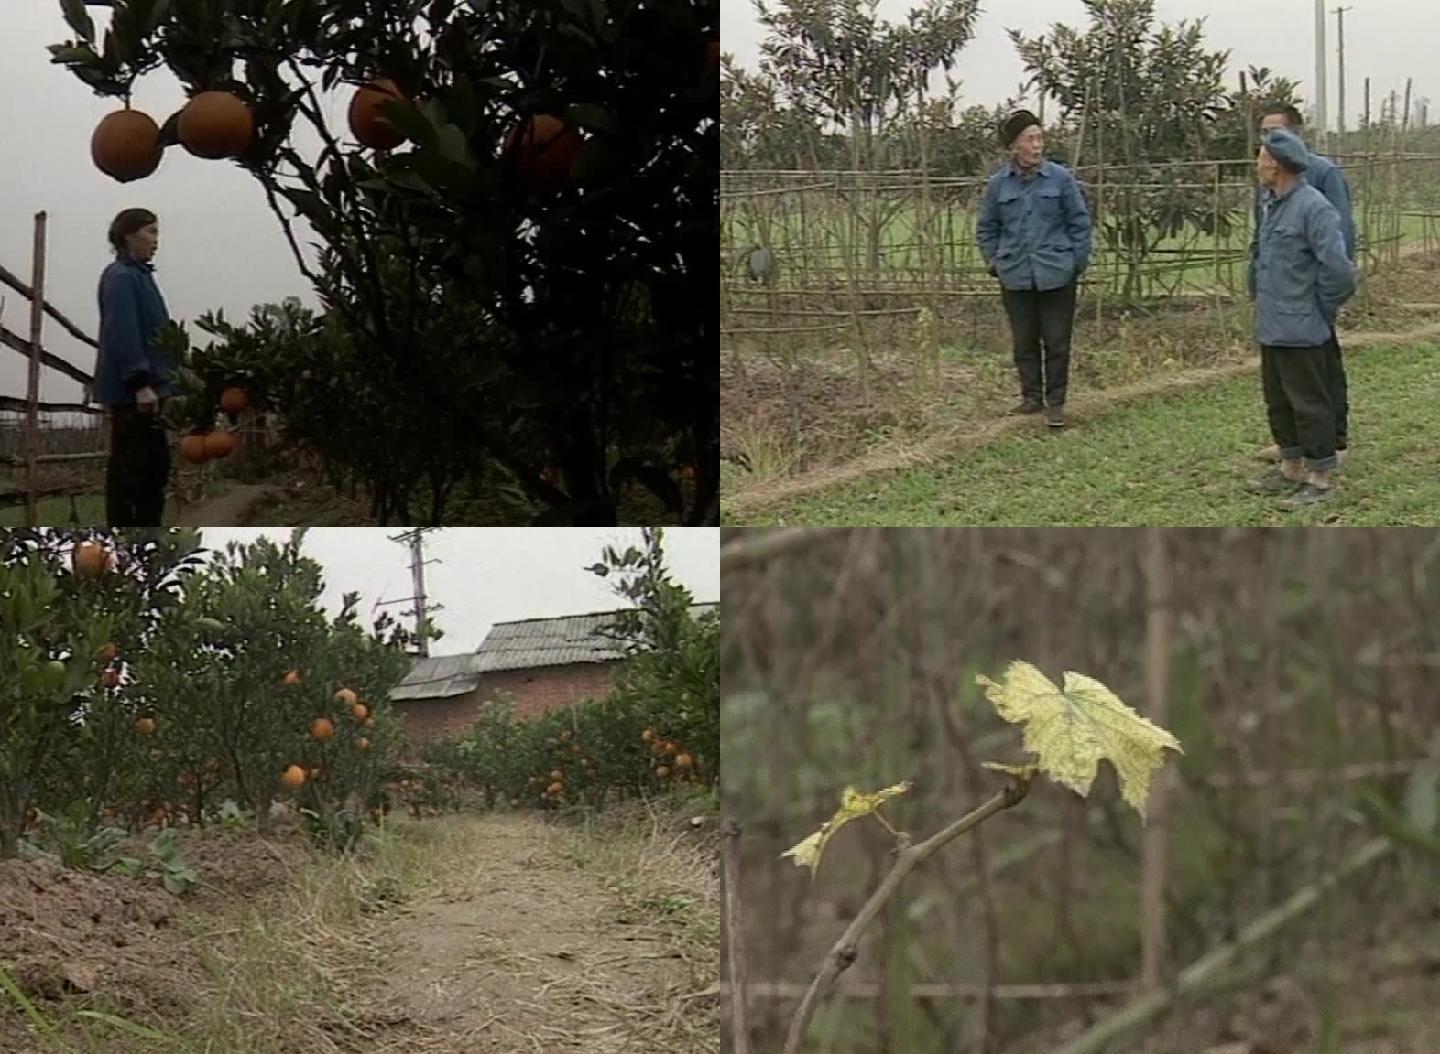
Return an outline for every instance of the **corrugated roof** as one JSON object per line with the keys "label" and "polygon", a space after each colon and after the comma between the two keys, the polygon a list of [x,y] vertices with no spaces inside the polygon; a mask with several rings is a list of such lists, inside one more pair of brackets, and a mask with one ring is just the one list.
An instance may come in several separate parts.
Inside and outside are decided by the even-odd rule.
{"label": "corrugated roof", "polygon": [[[471,654],[417,659],[409,675],[390,693],[392,701],[447,698],[474,692],[483,673],[583,663],[617,661],[624,654],[612,641],[596,635],[596,631],[613,620],[616,610],[579,615],[511,621],[495,624],[477,651]],[[692,605],[692,615],[698,616],[719,606],[714,603]]]}

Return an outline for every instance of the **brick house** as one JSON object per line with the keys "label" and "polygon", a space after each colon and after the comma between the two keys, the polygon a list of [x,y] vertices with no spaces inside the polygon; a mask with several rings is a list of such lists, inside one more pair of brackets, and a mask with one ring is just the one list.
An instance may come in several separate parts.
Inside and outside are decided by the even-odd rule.
{"label": "brick house", "polygon": [[[407,677],[391,692],[390,699],[413,743],[419,745],[463,732],[476,720],[484,703],[505,692],[514,700],[517,717],[529,719],[588,698],[605,695],[624,657],[613,642],[596,634],[599,629],[613,620],[615,611],[552,618],[530,619],[495,624],[476,652],[458,655],[418,658]],[[719,606],[713,603],[692,605],[695,617]]]}

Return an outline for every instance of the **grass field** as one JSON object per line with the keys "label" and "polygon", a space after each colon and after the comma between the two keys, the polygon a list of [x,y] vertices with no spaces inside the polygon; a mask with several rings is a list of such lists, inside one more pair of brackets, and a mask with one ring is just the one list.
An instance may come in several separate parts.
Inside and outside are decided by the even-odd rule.
{"label": "grass field", "polygon": [[1245,491],[1244,483],[1262,469],[1253,454],[1268,438],[1257,375],[1253,373],[1207,387],[1118,407],[1092,416],[1074,409],[1068,430],[1049,435],[1040,424],[1008,435],[948,463],[850,484],[725,522],[801,525],[1158,525],[1440,525],[1440,438],[1433,421],[1435,394],[1440,391],[1440,347],[1369,348],[1348,355],[1353,450],[1330,501],[1300,512],[1286,512]]}

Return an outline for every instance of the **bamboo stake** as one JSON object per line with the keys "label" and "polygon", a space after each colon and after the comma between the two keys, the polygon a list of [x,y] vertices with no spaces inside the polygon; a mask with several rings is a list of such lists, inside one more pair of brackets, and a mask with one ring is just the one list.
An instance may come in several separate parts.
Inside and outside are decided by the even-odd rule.
{"label": "bamboo stake", "polygon": [[31,353],[29,362],[27,390],[28,407],[27,418],[26,521],[28,527],[36,527],[38,522],[37,479],[37,461],[39,454],[39,401],[40,353],[44,314],[45,257],[47,214],[43,211],[36,213],[33,248],[30,335]]}

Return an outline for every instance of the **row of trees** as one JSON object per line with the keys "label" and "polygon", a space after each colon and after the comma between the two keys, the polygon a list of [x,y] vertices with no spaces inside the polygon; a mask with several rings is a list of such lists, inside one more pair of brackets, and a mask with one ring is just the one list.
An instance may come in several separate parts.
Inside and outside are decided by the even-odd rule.
{"label": "row of trees", "polygon": [[[110,28],[100,35],[81,0],[59,0],[74,37],[52,46],[52,57],[97,93],[128,102],[137,78],[164,66],[193,94],[221,90],[241,99],[254,121],[254,134],[234,160],[255,178],[326,311],[283,346],[284,365],[246,360],[244,341],[193,363],[213,397],[224,383],[248,382],[260,406],[284,415],[294,435],[366,481],[378,522],[440,522],[457,484],[504,475],[542,505],[544,523],[614,523],[626,488],[645,487],[683,523],[718,518],[718,436],[713,293],[716,283],[718,0],[544,0],[518,5],[432,0],[380,5],[364,0],[114,0]],[[400,95],[383,112],[401,137],[397,149],[368,149],[325,122],[322,93],[378,79],[393,81]],[[584,141],[572,163],[525,161],[524,130],[542,114]],[[330,412],[318,416],[295,391],[306,378]],[[301,218],[318,241],[315,259],[301,250]],[[693,466],[694,486],[680,488],[681,466]],[[161,143],[176,143],[174,118],[161,131]]]}
{"label": "row of trees", "polygon": [[[819,4],[758,1],[761,22],[768,32],[757,73],[724,61],[721,89],[722,158],[725,168],[887,169],[924,167],[939,176],[975,176],[987,172],[998,159],[997,127],[1001,116],[1025,97],[1037,98],[1051,134],[1051,152],[1060,159],[1134,163],[1247,157],[1259,110],[1269,103],[1298,103],[1296,83],[1265,68],[1248,67],[1238,87],[1227,86],[1228,51],[1208,49],[1201,20],[1159,23],[1152,0],[1084,0],[1089,22],[1084,28],[1060,24],[1036,38],[1008,31],[1026,74],[1015,96],[994,107],[961,106],[961,84],[949,74],[973,32],[977,3],[965,0],[913,10],[903,26],[878,19],[873,2],[832,0]],[[942,74],[945,89],[936,94],[931,81]]]}
{"label": "row of trees", "polygon": [[265,538],[245,547],[234,543],[206,562],[195,531],[174,531],[151,537],[128,537],[121,531],[16,530],[0,538],[0,665],[8,672],[0,683],[0,856],[13,855],[36,806],[80,816],[89,833],[105,822],[169,824],[183,816],[201,824],[228,798],[253,811],[261,831],[268,827],[271,802],[294,795],[324,842],[352,846],[383,770],[400,749],[402,732],[387,703],[389,692],[409,668],[409,633],[384,615],[367,631],[356,619],[357,594],[347,595],[341,614],[328,618],[318,603],[323,584],[320,566],[300,553],[303,530],[281,546]]}

